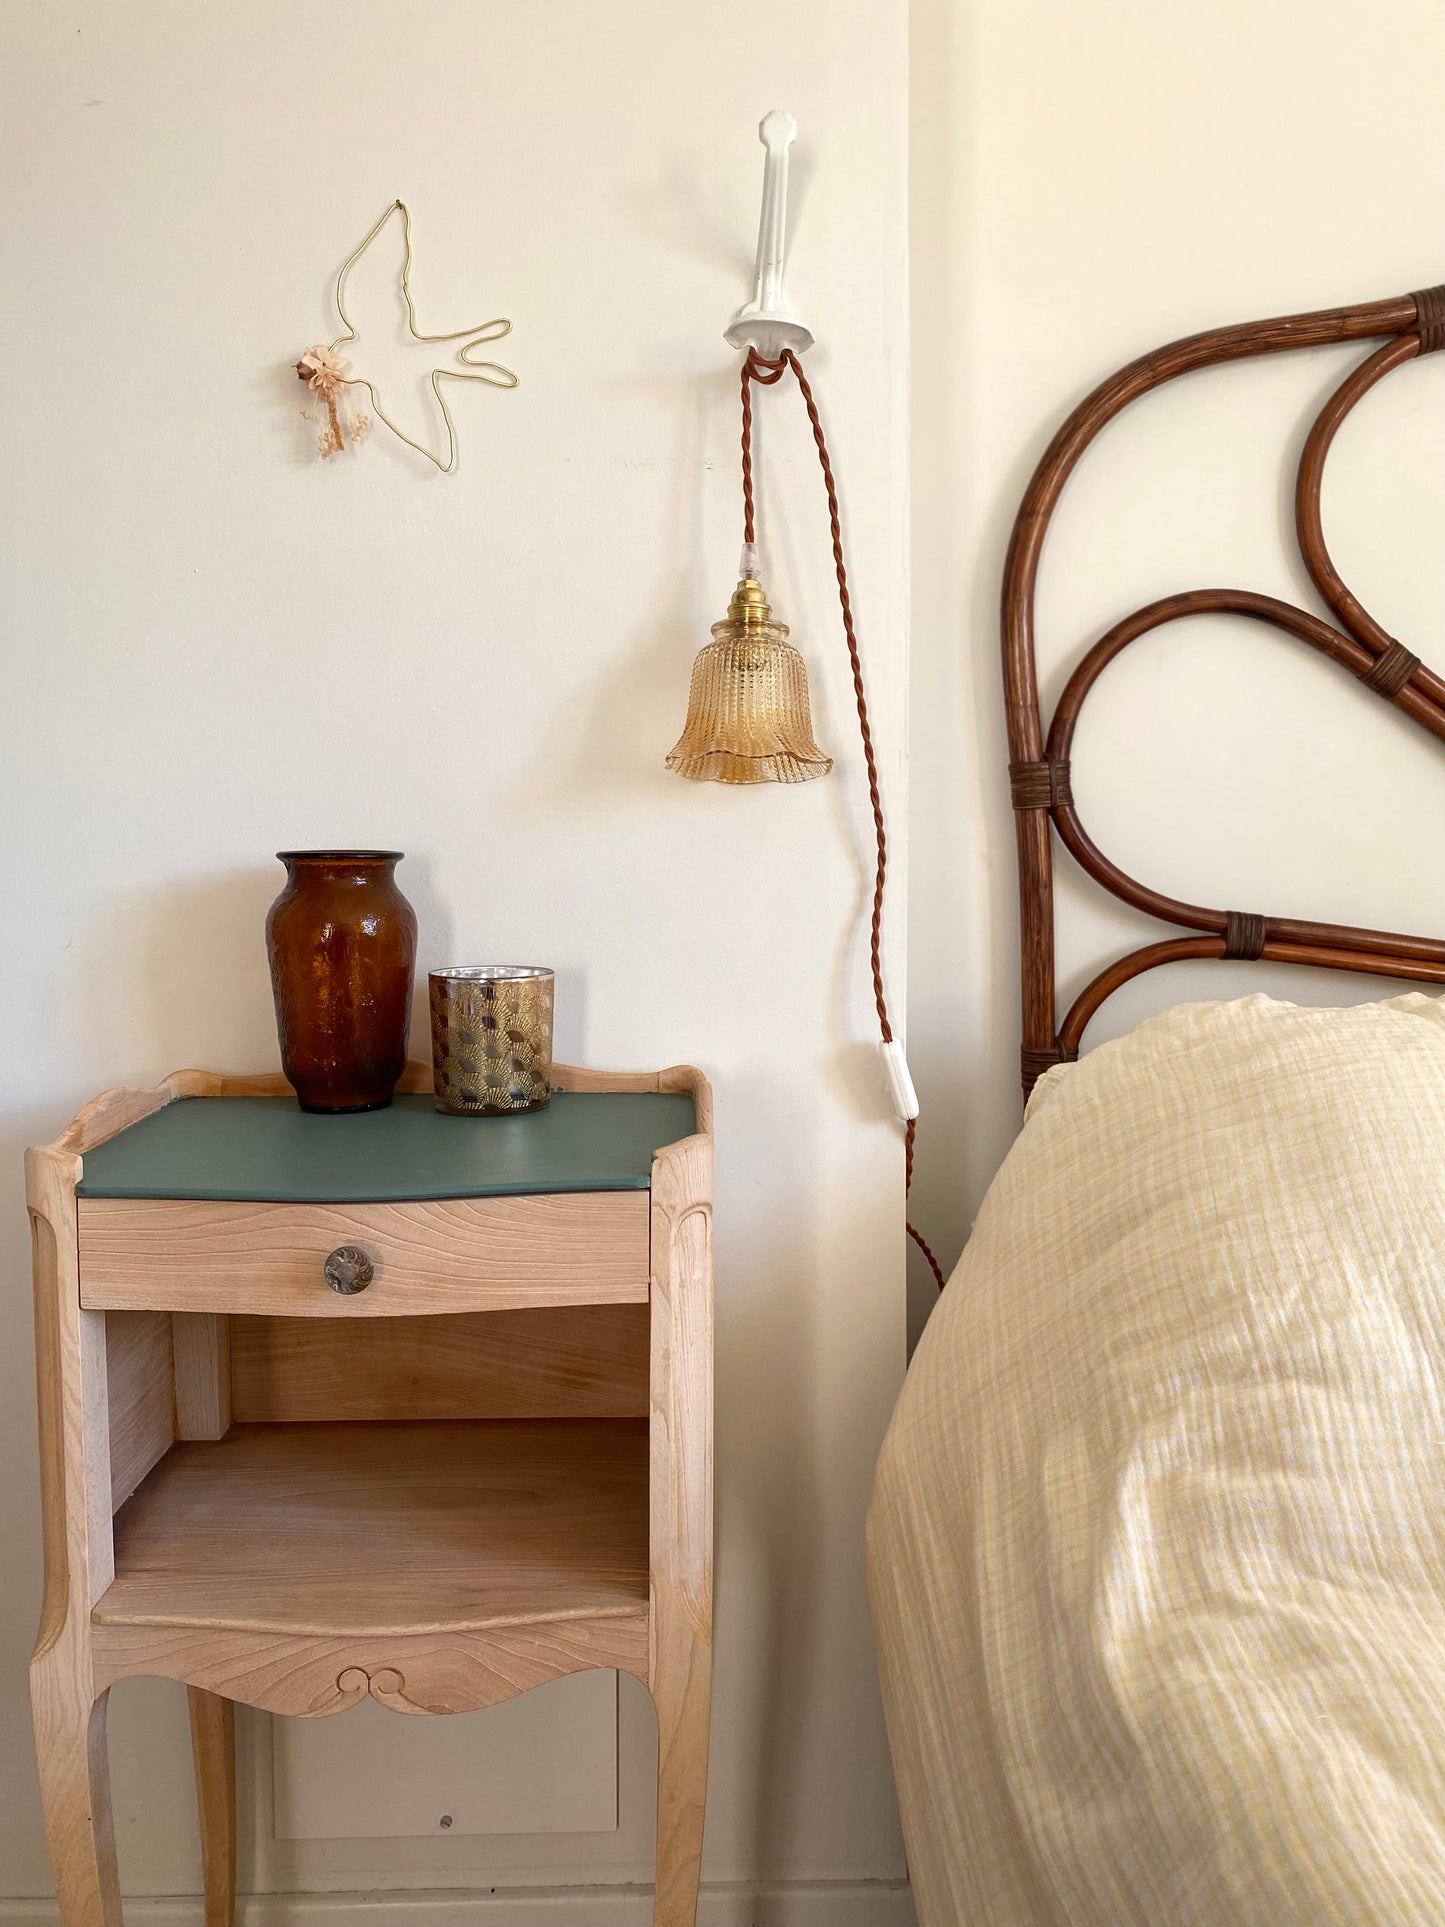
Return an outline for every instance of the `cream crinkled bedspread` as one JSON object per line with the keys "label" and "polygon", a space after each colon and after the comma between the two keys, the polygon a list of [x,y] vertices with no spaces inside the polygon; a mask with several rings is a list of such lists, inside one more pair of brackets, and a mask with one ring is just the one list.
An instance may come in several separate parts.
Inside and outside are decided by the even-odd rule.
{"label": "cream crinkled bedspread", "polygon": [[1264,998],[1178,1008],[1044,1079],[917,1352],[880,1460],[869,1530],[870,1590],[912,1876],[922,1927],[1239,1927],[1243,1924],[1445,1923],[1445,1002],[1415,995],[1341,1011],[1298,1008]]}

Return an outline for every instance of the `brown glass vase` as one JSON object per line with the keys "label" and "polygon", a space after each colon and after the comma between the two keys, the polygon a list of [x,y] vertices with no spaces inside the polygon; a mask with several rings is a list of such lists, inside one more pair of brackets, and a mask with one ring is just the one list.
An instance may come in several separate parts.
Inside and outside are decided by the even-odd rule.
{"label": "brown glass vase", "polygon": [[269,911],[266,927],[282,1065],[304,1111],[357,1112],[389,1106],[405,1063],[417,932],[415,912],[394,882],[401,852],[369,850],[279,851],[288,873],[286,886]]}

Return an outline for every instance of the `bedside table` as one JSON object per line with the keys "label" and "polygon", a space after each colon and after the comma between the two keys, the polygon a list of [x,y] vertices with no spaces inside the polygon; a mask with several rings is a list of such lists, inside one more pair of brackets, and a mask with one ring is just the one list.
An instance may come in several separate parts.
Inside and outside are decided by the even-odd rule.
{"label": "bedside table", "polygon": [[234,1701],[282,1714],[318,1717],[370,1698],[408,1715],[478,1710],[559,1675],[601,1666],[631,1672],[649,1687],[659,1731],[655,1927],[694,1927],[701,1856],[710,1714],[712,1479],[711,1091],[696,1070],[616,1077],[557,1066],[551,1106],[512,1118],[456,1118],[434,1111],[429,1066],[410,1064],[390,1109],[341,1117],[302,1114],[282,1077],[234,1078],[184,1070],[153,1090],[108,1092],[26,1163],[34,1255],[45,1575],[43,1615],[31,1672],[36,1747],[62,1927],[121,1927],[104,1736],[108,1688],[130,1674],[165,1675],[188,1685],[209,1927],[231,1927],[235,1884]]}

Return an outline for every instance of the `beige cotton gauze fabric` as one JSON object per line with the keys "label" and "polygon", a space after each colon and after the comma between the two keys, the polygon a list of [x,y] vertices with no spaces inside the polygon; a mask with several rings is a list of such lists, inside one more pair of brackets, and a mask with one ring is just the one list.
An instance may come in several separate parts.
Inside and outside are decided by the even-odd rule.
{"label": "beige cotton gauze fabric", "polygon": [[1045,1077],[918,1350],[883,1449],[869,1524],[870,1592],[911,1870],[921,1927],[1216,1927],[1445,1922],[1445,1003],[1418,995],[1344,1010],[1303,1009],[1264,998],[1180,1007]]}

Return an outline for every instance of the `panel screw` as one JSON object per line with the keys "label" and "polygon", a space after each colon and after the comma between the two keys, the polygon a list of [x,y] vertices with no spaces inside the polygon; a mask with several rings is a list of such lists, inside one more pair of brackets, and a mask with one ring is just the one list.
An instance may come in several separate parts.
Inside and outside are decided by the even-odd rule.
{"label": "panel screw", "polygon": [[450,1814],[444,1814],[440,1817],[439,1826],[443,1829],[450,1829],[453,1825],[453,1816]]}

